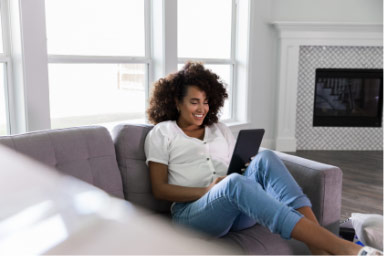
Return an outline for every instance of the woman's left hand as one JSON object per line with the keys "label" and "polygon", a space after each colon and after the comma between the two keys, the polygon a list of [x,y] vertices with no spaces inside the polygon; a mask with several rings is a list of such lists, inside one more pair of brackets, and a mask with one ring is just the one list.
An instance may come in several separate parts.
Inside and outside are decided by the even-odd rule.
{"label": "woman's left hand", "polygon": [[207,192],[214,186],[217,184],[227,176],[219,176],[221,177],[217,177],[207,188]]}

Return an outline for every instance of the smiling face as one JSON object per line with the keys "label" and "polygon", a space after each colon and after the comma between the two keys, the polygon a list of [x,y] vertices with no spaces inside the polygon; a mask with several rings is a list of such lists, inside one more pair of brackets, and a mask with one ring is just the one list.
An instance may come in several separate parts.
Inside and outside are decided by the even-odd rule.
{"label": "smiling face", "polygon": [[195,86],[188,86],[187,93],[181,102],[177,101],[177,108],[179,109],[180,113],[177,121],[178,125],[182,128],[198,128],[202,125],[205,118],[209,110],[208,100],[206,97],[206,93]]}

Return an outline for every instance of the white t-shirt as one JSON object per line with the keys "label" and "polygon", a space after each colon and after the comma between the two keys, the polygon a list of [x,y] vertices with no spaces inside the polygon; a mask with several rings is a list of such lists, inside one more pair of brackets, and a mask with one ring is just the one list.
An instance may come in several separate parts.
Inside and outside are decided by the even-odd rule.
{"label": "white t-shirt", "polygon": [[164,121],[156,125],[148,134],[145,141],[145,153],[147,158],[146,163],[150,161],[168,165],[168,183],[171,184],[189,187],[206,187],[217,177],[226,175],[230,160],[234,149],[235,139],[228,127],[224,124],[219,122],[205,128],[204,140],[201,140],[187,136],[176,123],[176,121]]}

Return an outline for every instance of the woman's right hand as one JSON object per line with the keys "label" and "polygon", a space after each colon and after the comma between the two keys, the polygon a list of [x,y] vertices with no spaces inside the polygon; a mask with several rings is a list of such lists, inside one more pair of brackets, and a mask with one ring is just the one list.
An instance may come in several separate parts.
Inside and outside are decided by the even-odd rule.
{"label": "woman's right hand", "polygon": [[227,176],[219,176],[221,177],[217,177],[207,188],[206,191],[208,192],[211,188],[217,184]]}

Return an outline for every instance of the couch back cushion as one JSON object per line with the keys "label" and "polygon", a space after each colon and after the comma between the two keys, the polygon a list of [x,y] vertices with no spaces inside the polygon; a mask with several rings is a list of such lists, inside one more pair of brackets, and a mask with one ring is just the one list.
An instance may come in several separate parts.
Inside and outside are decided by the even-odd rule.
{"label": "couch back cushion", "polygon": [[52,167],[65,174],[71,175],[100,188],[112,195],[124,199],[121,175],[117,165],[115,151],[112,139],[107,129],[103,127],[95,126],[82,127],[32,132],[18,135],[0,137],[0,143]]}
{"label": "couch back cushion", "polygon": [[115,127],[112,133],[112,135],[115,145],[117,160],[122,176],[125,199],[149,209],[161,213],[168,213],[170,208],[170,203],[165,201],[157,200],[153,197],[151,190],[151,186],[149,174],[149,170],[145,162],[146,158],[144,150],[144,144],[146,136],[153,126],[149,125],[120,124]]}

